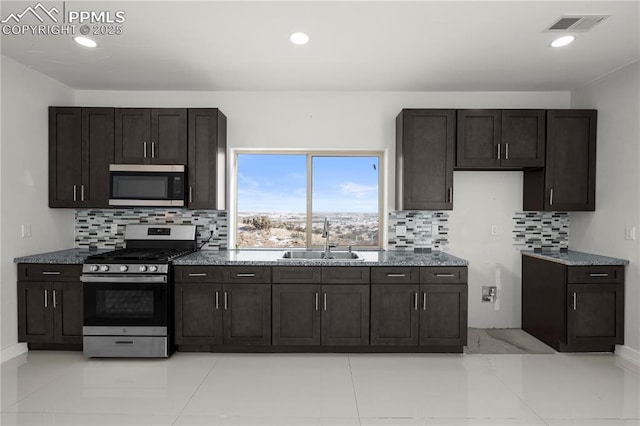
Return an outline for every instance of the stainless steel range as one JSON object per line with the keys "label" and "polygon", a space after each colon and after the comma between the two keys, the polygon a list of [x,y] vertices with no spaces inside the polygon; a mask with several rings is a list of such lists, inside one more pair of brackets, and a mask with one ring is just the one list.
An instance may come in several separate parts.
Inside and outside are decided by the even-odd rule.
{"label": "stainless steel range", "polygon": [[173,259],[196,250],[196,225],[127,225],[125,232],[125,248],[88,257],[84,263],[82,276],[84,300],[83,351],[87,357],[169,357],[174,350],[173,333],[173,277],[171,263]]}

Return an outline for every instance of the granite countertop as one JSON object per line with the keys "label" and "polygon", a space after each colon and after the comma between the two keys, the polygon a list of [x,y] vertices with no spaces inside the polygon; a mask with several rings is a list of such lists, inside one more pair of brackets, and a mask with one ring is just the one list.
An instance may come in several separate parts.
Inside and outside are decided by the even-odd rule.
{"label": "granite countertop", "polygon": [[539,252],[529,251],[522,251],[522,254],[525,255],[570,266],[612,266],[625,265],[629,264],[629,260],[610,257],[575,251],[569,250],[561,252],[553,251]]}
{"label": "granite countertop", "polygon": [[[221,251],[203,250],[177,259],[172,264],[177,265],[230,265],[297,266],[468,266],[468,261],[464,260],[443,252],[421,253],[416,253],[408,251],[364,251],[356,250],[364,261],[331,261],[305,260],[279,261],[285,250],[237,250]],[[13,263],[66,264],[82,264],[89,255],[100,253],[110,250],[69,249],[15,258]]]}

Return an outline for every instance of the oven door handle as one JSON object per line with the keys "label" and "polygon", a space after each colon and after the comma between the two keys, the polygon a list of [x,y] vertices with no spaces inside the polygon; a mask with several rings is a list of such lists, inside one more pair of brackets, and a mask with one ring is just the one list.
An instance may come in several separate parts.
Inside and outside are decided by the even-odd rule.
{"label": "oven door handle", "polygon": [[100,276],[92,275],[80,275],[80,281],[87,283],[167,283],[167,275],[152,276],[148,275],[140,276],[110,276],[98,275]]}

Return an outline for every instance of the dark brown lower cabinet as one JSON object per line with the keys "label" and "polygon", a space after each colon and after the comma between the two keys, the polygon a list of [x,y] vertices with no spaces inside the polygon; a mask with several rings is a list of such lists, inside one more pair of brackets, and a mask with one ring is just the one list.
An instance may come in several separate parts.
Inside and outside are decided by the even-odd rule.
{"label": "dark brown lower cabinet", "polygon": [[222,291],[222,284],[208,283],[176,283],[175,288],[175,344],[218,345],[223,344],[222,313],[220,306]]}
{"label": "dark brown lower cabinet", "polygon": [[369,345],[369,310],[370,286],[366,284],[332,284],[322,286],[323,300],[322,304],[321,337],[322,346],[364,346]]}
{"label": "dark brown lower cabinet", "polygon": [[522,260],[522,329],[557,350],[562,352],[615,351],[615,344],[624,344],[624,266],[570,266],[523,255]]}
{"label": "dark brown lower cabinet", "polygon": [[[81,349],[82,341],[83,308],[82,285],[79,280],[80,268],[76,265],[28,265],[22,264],[17,267],[19,272],[18,293],[18,337],[20,342],[27,342],[32,349]],[[74,276],[76,280],[71,281]]]}
{"label": "dark brown lower cabinet", "polygon": [[381,284],[371,286],[371,345],[392,346],[417,346],[419,342],[419,313],[418,298],[419,284]]}
{"label": "dark brown lower cabinet", "polygon": [[467,344],[467,307],[468,289],[466,284],[457,284],[427,285],[423,284],[420,286],[422,301],[422,309],[420,313],[420,345],[429,346],[463,346]]}
{"label": "dark brown lower cabinet", "polygon": [[223,301],[224,309],[223,314],[224,344],[231,345],[271,345],[271,284],[223,284]]}
{"label": "dark brown lower cabinet", "polygon": [[280,346],[312,346],[321,344],[320,333],[321,314],[320,305],[321,284],[273,284],[272,294],[273,324],[273,345]]}

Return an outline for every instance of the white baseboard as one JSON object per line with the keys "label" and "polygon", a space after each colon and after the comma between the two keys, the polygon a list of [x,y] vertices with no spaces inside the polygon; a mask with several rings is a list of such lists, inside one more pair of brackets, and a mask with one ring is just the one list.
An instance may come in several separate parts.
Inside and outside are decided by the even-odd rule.
{"label": "white baseboard", "polygon": [[1,350],[0,351],[0,363],[3,363],[24,353],[28,352],[28,347],[27,343],[17,343]]}
{"label": "white baseboard", "polygon": [[627,346],[617,345],[615,349],[615,354],[621,357],[623,360],[632,364],[637,368],[640,368],[640,352]]}

